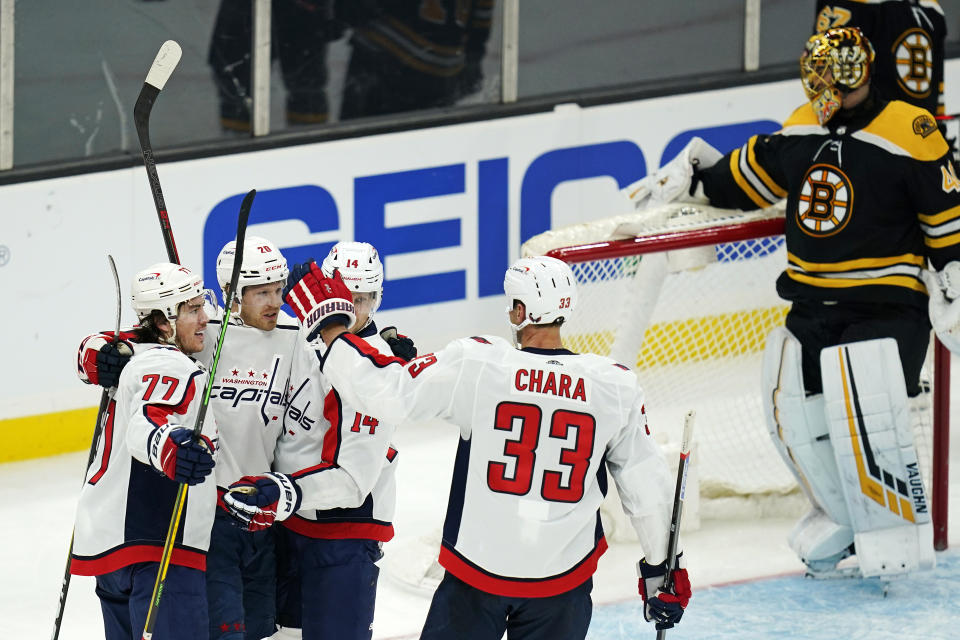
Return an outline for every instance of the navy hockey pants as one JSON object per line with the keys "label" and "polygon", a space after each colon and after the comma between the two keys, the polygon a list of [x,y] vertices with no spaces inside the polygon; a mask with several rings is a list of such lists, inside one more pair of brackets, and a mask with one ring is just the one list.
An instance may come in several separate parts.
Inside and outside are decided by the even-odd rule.
{"label": "navy hockey pants", "polygon": [[249,532],[234,525],[229,515],[218,509],[212,529],[210,548],[207,555],[206,585],[209,608],[209,639],[214,640],[258,640],[274,635],[276,584],[274,544],[274,533],[272,529],[256,532]]}
{"label": "navy hockey pants", "polygon": [[[109,573],[96,577],[96,593],[100,601],[104,622],[105,640],[129,640],[141,637],[159,566],[156,561],[130,565]],[[206,640],[208,623],[207,603],[203,571],[175,565],[169,565],[153,635],[154,640]]]}
{"label": "navy hockey pants", "polygon": [[592,613],[592,579],[567,592],[550,597],[536,598],[509,597],[490,594],[470,586],[447,572],[435,592],[420,638],[426,640],[500,640],[506,630],[508,640],[574,640],[586,637]]}
{"label": "navy hockey pants", "polygon": [[[367,640],[371,638],[379,568],[374,563],[382,557],[380,543],[371,540],[353,539],[318,539],[306,537],[284,529],[286,552],[290,553],[299,575],[301,601],[300,608],[303,640],[322,640],[333,638],[340,640]],[[288,598],[297,592],[288,588],[285,610],[297,605]]]}

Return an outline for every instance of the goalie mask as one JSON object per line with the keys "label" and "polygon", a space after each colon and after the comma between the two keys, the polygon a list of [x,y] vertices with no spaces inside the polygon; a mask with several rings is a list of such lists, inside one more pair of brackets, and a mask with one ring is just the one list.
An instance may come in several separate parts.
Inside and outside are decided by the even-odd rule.
{"label": "goalie mask", "polygon": [[576,280],[569,265],[561,260],[545,256],[518,259],[506,272],[504,280],[504,290],[508,301],[507,314],[511,312],[515,301],[523,302],[527,313],[519,325],[511,324],[516,343],[519,331],[528,325],[545,325],[570,318],[577,301]]}
{"label": "goalie mask", "polygon": [[132,305],[138,319],[142,322],[148,318],[154,310],[159,310],[174,324],[180,304],[204,294],[203,279],[185,266],[169,263],[158,263],[138,272],[134,277],[131,287]]}
{"label": "goalie mask", "polygon": [[353,301],[358,316],[367,313],[367,325],[371,322],[374,314],[381,304],[384,275],[383,266],[375,248],[367,242],[337,242],[322,263],[321,269],[326,277],[332,277],[335,271],[339,273],[344,283],[353,295]]}
{"label": "goalie mask", "polygon": [[[254,236],[248,236],[245,240],[238,284],[240,295],[236,296],[238,303],[245,287],[276,282],[285,282],[289,273],[286,260],[275,244],[268,240]],[[230,241],[223,248],[218,256],[216,266],[217,278],[224,295],[224,300],[226,305],[226,290],[231,279],[236,247],[236,241]]]}
{"label": "goalie mask", "polygon": [[810,37],[806,43],[804,52],[800,58],[801,78],[805,92],[821,125],[829,121],[842,106],[842,96],[866,84],[870,77],[870,67],[874,59],[874,52],[869,40],[855,27],[837,27]]}

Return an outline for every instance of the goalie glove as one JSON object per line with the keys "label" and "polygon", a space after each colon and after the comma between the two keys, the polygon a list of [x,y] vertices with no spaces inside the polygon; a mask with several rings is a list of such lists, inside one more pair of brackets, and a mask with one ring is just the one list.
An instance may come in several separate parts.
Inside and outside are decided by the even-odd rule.
{"label": "goalie glove", "polygon": [[930,320],[938,338],[952,353],[960,353],[960,262],[952,261],[940,272],[922,270],[921,275],[930,296],[928,311]]}
{"label": "goalie glove", "polygon": [[307,263],[296,265],[291,270],[284,292],[284,300],[288,303],[307,332],[308,340],[313,340],[321,329],[332,323],[343,324],[349,329],[356,321],[355,309],[352,300],[352,295],[339,274],[335,272],[332,278],[327,278],[315,262],[311,261]]}
{"label": "goalie glove", "polygon": [[249,531],[259,531],[269,528],[276,521],[283,521],[298,510],[302,497],[301,490],[292,477],[286,474],[269,472],[263,475],[253,476],[245,476],[231,485],[223,498],[223,505],[239,526]]}
{"label": "goalie glove", "polygon": [[644,558],[637,563],[638,579],[638,589],[644,603],[644,616],[647,621],[653,621],[657,630],[670,628],[679,622],[691,596],[691,588],[686,569],[680,566],[682,554],[678,554],[672,573],[672,586],[667,592],[663,590],[666,573],[666,561],[656,565],[647,564]]}
{"label": "goalie glove", "polygon": [[710,202],[702,192],[702,185],[694,183],[695,169],[705,169],[717,163],[724,156],[701,138],[694,136],[675,158],[655,172],[638,181],[633,183],[621,191],[630,203],[631,209],[637,211],[676,201],[706,204]]}
{"label": "goalie glove", "polygon": [[408,362],[417,357],[417,349],[412,339],[398,333],[395,327],[389,326],[380,331],[380,335],[389,346],[394,356],[402,359]]}

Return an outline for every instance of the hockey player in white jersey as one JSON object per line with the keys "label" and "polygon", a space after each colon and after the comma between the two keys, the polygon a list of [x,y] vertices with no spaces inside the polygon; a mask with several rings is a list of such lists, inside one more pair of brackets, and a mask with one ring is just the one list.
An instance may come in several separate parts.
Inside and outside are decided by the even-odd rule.
{"label": "hockey player in white jersey", "polygon": [[[245,478],[232,488],[257,491],[252,507],[241,501],[250,495],[231,493],[224,498],[227,505],[250,530],[265,529],[276,520],[283,521],[278,533],[286,558],[280,559],[280,626],[302,628],[303,639],[336,638],[343,640],[370,638],[379,569],[374,563],[381,558],[381,544],[393,537],[392,519],[395,505],[395,471],[398,452],[391,445],[394,423],[383,421],[375,411],[359,411],[343,400],[317,366],[326,351],[322,342],[309,344],[302,338],[292,366],[289,403],[284,418],[284,432],[277,444],[274,473]],[[324,274],[340,273],[354,297],[357,311],[350,329],[357,340],[389,354],[391,348],[378,333],[373,318],[382,298],[383,268],[375,249],[365,242],[339,242],[321,264]],[[279,496],[294,495],[300,506],[292,510],[272,506]],[[298,269],[310,268],[300,265],[291,278],[299,281]]]}
{"label": "hockey player in white jersey", "polygon": [[207,318],[203,308],[202,279],[186,267],[162,262],[137,273],[132,283],[132,303],[141,325],[135,332],[134,355],[119,376],[117,389],[107,407],[105,427],[80,495],[71,563],[71,574],[95,576],[107,640],[129,640],[143,629],[179,484],[191,484],[180,535],[171,555],[163,599],[154,631],[157,638],[204,640],[207,636],[207,608],[203,574],[217,499],[215,483],[209,476],[214,467],[217,436],[216,421],[208,415],[200,439],[194,440],[193,429],[207,380],[206,370],[189,356],[204,349]]}
{"label": "hockey player in white jersey", "polygon": [[[218,492],[222,495],[230,484],[247,475],[261,472],[271,466],[277,441],[282,431],[284,401],[298,329],[297,321],[282,310],[282,290],[288,275],[287,261],[273,242],[260,237],[248,237],[244,245],[237,300],[227,301],[226,294],[235,258],[235,242],[231,241],[220,252],[217,262],[217,278],[227,304],[234,304],[230,328],[226,335],[211,393],[211,406],[220,426],[220,450],[216,475]],[[211,640],[238,640],[267,638],[275,632],[276,607],[276,560],[275,537],[271,531],[251,532],[238,528],[225,510],[219,508],[213,525],[211,550],[208,555],[207,584]],[[207,330],[215,336],[219,331],[223,313],[217,310]],[[201,358],[209,362],[215,342],[209,339]]]}
{"label": "hockey player in white jersey", "polygon": [[[505,273],[509,320],[520,349],[497,337],[477,337],[455,340],[439,352],[414,359],[409,364],[384,356],[343,328],[353,322],[349,292],[336,274],[331,280],[315,269],[305,274],[287,299],[309,333],[319,332],[329,348],[319,364],[345,402],[396,423],[440,417],[460,426],[461,437],[452,479],[439,560],[447,572],[434,595],[421,638],[500,639],[505,631],[510,639],[584,638],[590,620],[592,575],[606,546],[599,514],[609,471],[617,485],[626,511],[637,532],[647,557],[638,564],[645,616],[665,629],[679,621],[691,593],[685,568],[665,566],[672,494],[670,473],[646,423],[642,393],[632,372],[610,359],[592,354],[575,354],[561,347],[560,326],[576,306],[576,288],[570,268],[558,260],[540,257],[519,260]],[[662,589],[666,571],[673,571],[674,588],[666,593]]]}
{"label": "hockey player in white jersey", "polygon": [[[284,399],[298,327],[296,320],[281,310],[282,292],[288,273],[286,261],[273,241],[251,235],[246,239],[238,285],[239,296],[232,303],[231,327],[226,335],[210,397],[210,408],[217,418],[220,434],[216,479],[219,494],[239,478],[271,468],[276,442],[282,430]],[[238,528],[222,508],[213,521],[212,542],[207,558],[206,584],[209,609],[209,637],[213,640],[238,640],[271,636],[275,630],[276,604],[276,565],[274,535],[266,531],[252,533]],[[80,370],[91,381],[108,386],[125,363],[110,342],[98,352],[92,351],[111,336],[103,335],[86,339],[81,349]],[[209,305],[204,309],[211,318],[206,326],[204,347],[195,357],[204,364],[211,361],[223,317],[222,310]],[[217,259],[216,273],[225,301],[235,256],[235,240],[225,244]]]}

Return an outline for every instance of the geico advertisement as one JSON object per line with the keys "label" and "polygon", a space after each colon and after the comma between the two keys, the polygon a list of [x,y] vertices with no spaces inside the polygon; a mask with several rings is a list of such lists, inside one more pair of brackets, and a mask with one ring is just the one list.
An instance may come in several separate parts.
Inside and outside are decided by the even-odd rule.
{"label": "geico advertisement", "polygon": [[[804,99],[799,80],[580,109],[567,104],[547,113],[158,165],[174,238],[184,264],[203,271],[208,286],[216,290],[215,260],[223,244],[235,237],[238,206],[247,190],[258,189],[247,233],[273,239],[291,263],[324,256],[337,240],[361,240],[375,245],[385,265],[384,297],[377,324],[395,324],[429,350],[457,336],[485,333],[507,334],[501,278],[524,240],[555,225],[586,221],[622,212],[619,189],[640,178],[677,153],[692,136],[699,135],[724,152],[740,145],[753,133],[773,131]],[[75,376],[75,349],[84,334],[114,327],[116,302],[106,254],[114,255],[120,271],[123,325],[132,324],[128,286],[134,271],[167,258],[145,171],[143,167],[0,187],[0,275],[5,303],[0,323],[6,365],[0,395],[0,419],[97,404],[98,390],[83,386]],[[162,95],[154,111],[164,110]]]}

